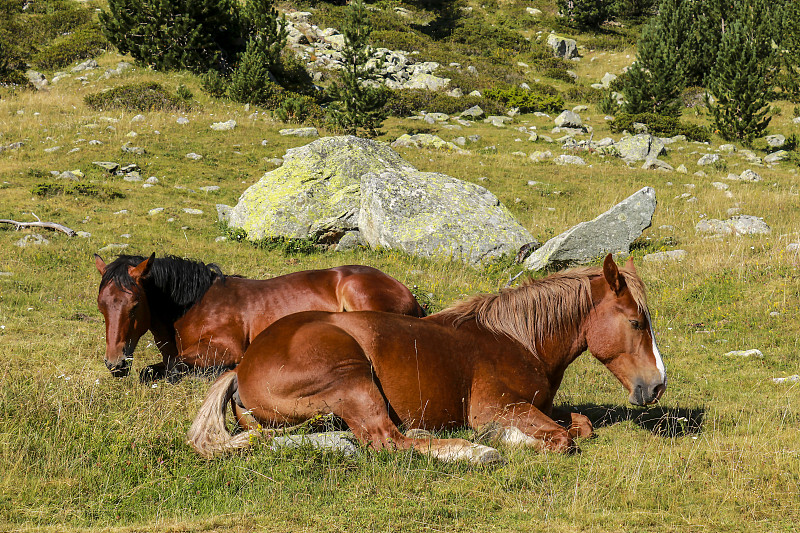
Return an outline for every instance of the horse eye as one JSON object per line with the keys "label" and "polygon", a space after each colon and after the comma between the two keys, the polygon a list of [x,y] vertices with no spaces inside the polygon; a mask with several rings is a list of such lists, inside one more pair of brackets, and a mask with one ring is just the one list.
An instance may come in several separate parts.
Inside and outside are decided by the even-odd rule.
{"label": "horse eye", "polygon": [[640,325],[641,326],[639,321],[637,320],[629,320],[630,324],[632,325],[633,329],[641,329]]}

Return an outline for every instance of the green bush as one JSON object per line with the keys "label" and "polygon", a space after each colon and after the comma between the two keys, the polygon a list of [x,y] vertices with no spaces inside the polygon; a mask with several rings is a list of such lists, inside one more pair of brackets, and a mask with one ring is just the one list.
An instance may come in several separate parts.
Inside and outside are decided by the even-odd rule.
{"label": "green bush", "polygon": [[303,95],[297,95],[295,96],[287,96],[275,111],[274,116],[279,120],[286,123],[296,123],[300,124],[305,123],[320,124],[324,117],[324,111],[316,102],[313,98]]}
{"label": "green bush", "polygon": [[92,184],[74,183],[48,182],[44,182],[36,185],[31,191],[34,196],[47,197],[63,195],[74,195],[87,196],[106,200],[124,198],[124,194],[108,187]]}
{"label": "green bush", "polygon": [[413,90],[398,90],[390,91],[386,106],[390,115],[398,117],[406,117],[417,114],[422,111],[443,113],[451,115],[458,114],[473,106],[478,105],[483,109],[486,114],[500,114],[505,112],[505,106],[498,102],[482,97],[467,96],[459,98],[449,96],[435,92],[415,89]]}
{"label": "green bush", "polygon": [[204,92],[215,98],[221,98],[226,95],[228,88],[228,79],[215,70],[210,70],[202,75],[201,80],[201,87]]}
{"label": "green bush", "polygon": [[602,93],[602,96],[598,103],[598,108],[600,112],[610,115],[616,115],[620,110],[621,106],[618,104],[616,99],[612,95],[612,90],[607,90]]}
{"label": "green bush", "polygon": [[85,96],[84,101],[86,105],[97,110],[117,108],[132,111],[173,110],[178,111],[187,111],[191,109],[191,104],[178,96],[171,94],[160,84],[153,82],[139,83],[119,86],[110,90]]}
{"label": "green bush", "polygon": [[501,102],[506,106],[510,108],[517,107],[522,113],[535,112],[546,112],[548,113],[559,112],[563,109],[564,101],[560,95],[544,94],[538,92],[517,87],[489,89],[483,93],[485,98]]}
{"label": "green bush", "polygon": [[500,26],[494,26],[484,19],[474,16],[456,20],[456,26],[447,40],[467,46],[463,53],[490,56],[503,51],[521,53],[530,51],[533,45],[519,33]]}
{"label": "green bush", "polygon": [[646,124],[650,133],[665,137],[669,137],[677,135],[685,135],[688,140],[706,142],[710,141],[710,133],[707,128],[694,124],[682,122],[676,117],[661,115],[653,113],[628,114],[624,113],[616,116],[615,120],[611,121],[609,125],[612,132],[617,133],[624,131],[624,130],[633,131],[633,122],[642,123]]}
{"label": "green bush", "polygon": [[547,77],[557,80],[562,81],[573,84],[576,82],[575,78],[571,75],[565,70],[558,68],[552,68],[544,70],[543,74]]}
{"label": "green bush", "polygon": [[561,13],[567,17],[570,24],[578,28],[591,29],[599,28],[601,24],[607,20],[611,14],[612,10],[612,4],[611,0],[557,0],[557,4]]}
{"label": "green bush", "polygon": [[108,42],[99,27],[91,24],[81,27],[70,34],[56,39],[33,56],[32,60],[35,66],[41,69],[50,70],[62,68],[74,62],[94,57],[108,46]]}
{"label": "green bush", "polygon": [[580,85],[576,85],[568,88],[564,93],[564,98],[568,101],[572,101],[584,103],[600,103],[603,97],[602,92],[590,87]]}

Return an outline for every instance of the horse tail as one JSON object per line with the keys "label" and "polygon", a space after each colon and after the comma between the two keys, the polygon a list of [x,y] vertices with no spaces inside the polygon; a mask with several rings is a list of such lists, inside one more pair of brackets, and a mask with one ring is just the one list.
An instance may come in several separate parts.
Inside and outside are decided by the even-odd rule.
{"label": "horse tail", "polygon": [[217,379],[208,392],[192,424],[187,433],[187,442],[197,453],[208,459],[220,453],[247,447],[251,444],[251,438],[259,435],[259,431],[251,430],[233,435],[226,429],[225,417],[228,403],[238,389],[238,379],[235,371],[228,371]]}

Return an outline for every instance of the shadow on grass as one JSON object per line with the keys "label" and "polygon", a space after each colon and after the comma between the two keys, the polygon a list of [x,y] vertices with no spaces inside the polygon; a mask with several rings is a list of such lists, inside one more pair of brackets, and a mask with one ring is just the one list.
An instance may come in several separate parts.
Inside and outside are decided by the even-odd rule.
{"label": "shadow on grass", "polygon": [[680,437],[702,433],[705,414],[704,408],[673,408],[657,406],[646,408],[634,408],[623,406],[585,404],[570,406],[576,411],[588,417],[596,428],[605,427],[622,422],[630,421],[656,435],[669,438]]}

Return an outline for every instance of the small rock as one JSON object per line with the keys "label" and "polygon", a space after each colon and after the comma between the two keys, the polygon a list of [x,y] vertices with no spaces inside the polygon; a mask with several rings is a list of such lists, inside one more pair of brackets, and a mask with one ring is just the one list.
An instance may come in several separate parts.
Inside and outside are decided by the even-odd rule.
{"label": "small rock", "polygon": [[712,182],[711,185],[712,186],[718,190],[726,190],[730,187],[726,184],[721,182]]}
{"label": "small rock", "polygon": [[143,148],[135,146],[131,146],[129,143],[125,143],[121,148],[122,151],[128,153],[136,154],[137,155],[141,155],[145,154],[145,150]]}
{"label": "small rock", "polygon": [[786,140],[784,135],[778,134],[770,135],[764,137],[768,145],[773,148],[782,148],[784,145]]}
{"label": "small rock", "polygon": [[225,236],[219,236],[215,238],[215,242],[222,242],[227,241],[227,237]]}
{"label": "small rock", "polygon": [[643,257],[643,261],[648,262],[682,261],[687,255],[687,251],[678,249],[679,250],[672,250],[661,252],[657,252],[652,254],[648,254]]}
{"label": "small rock", "polygon": [[793,383],[800,382],[800,375],[795,374],[790,376],[786,377],[773,378],[773,382],[777,384],[784,383]]}
{"label": "small rock", "polygon": [[177,124],[181,125],[185,125],[189,123],[189,122],[188,118],[184,117],[179,117],[176,121]]}
{"label": "small rock", "polygon": [[105,254],[109,253],[112,254],[120,252],[125,249],[129,247],[129,244],[125,243],[112,243],[105,246],[98,250],[98,254]]}
{"label": "small rock", "polygon": [[770,154],[763,158],[764,163],[771,164],[779,162],[784,160],[789,157],[789,153],[783,149],[778,151]]}
{"label": "small rock", "polygon": [[760,350],[756,349],[751,349],[747,350],[737,350],[728,352],[722,355],[727,356],[753,357],[763,358],[763,354]]}
{"label": "small rock", "polygon": [[47,153],[52,153],[57,151],[61,149],[61,146],[55,146],[53,147],[52,147],[44,149],[44,152]]}
{"label": "small rock", "polygon": [[718,154],[705,154],[697,161],[697,165],[702,166],[710,165],[716,163],[722,159]]}
{"label": "small rock", "polygon": [[149,215],[155,215],[160,213],[164,211],[165,208],[161,207],[157,207],[157,208],[150,209],[148,212]]}
{"label": "small rock", "polygon": [[115,215],[125,215],[129,213],[130,212],[126,209],[125,209],[112,213]]}
{"label": "small rock", "polygon": [[299,128],[281,129],[279,132],[280,135],[285,136],[310,137],[318,137],[319,134],[316,128],[312,127],[306,127],[304,128]]}
{"label": "small rock", "polygon": [[188,214],[197,215],[202,215],[203,211],[199,209],[191,208],[184,208],[183,211],[184,212]]}
{"label": "small rock", "polygon": [[739,177],[739,179],[743,181],[757,182],[762,180],[760,175],[754,171],[750,169],[745,169],[747,170],[743,171]]}
{"label": "small rock", "polygon": [[547,150],[548,151],[537,151],[530,154],[529,158],[534,162],[540,162],[552,159],[553,155],[551,151]]}
{"label": "small rock", "polygon": [[686,166],[683,164],[682,164],[674,170],[678,173],[684,174],[688,174],[688,170]]}
{"label": "small rock", "polygon": [[211,192],[215,192],[220,190],[220,187],[215,185],[211,185],[213,186],[204,186],[199,188],[199,190],[207,193]]}
{"label": "small rock", "polygon": [[145,116],[141,114],[138,114],[131,118],[131,122],[137,122],[144,121],[146,117]]}
{"label": "small rock", "polygon": [[159,183],[158,177],[152,176],[148,178],[147,177],[146,184],[148,184],[153,185]]}
{"label": "small rock", "polygon": [[19,247],[26,247],[30,245],[49,245],[50,241],[40,234],[32,233],[25,236],[17,241],[15,245]]}
{"label": "small rock", "polygon": [[557,156],[554,160],[554,162],[559,165],[578,165],[582,166],[586,165],[585,161],[581,157],[577,156],[564,154]]}
{"label": "small rock", "polygon": [[212,123],[210,127],[212,130],[219,131],[230,131],[234,129],[237,124],[235,120],[231,120],[223,122]]}
{"label": "small rock", "polygon": [[203,156],[199,154],[192,152],[185,155],[186,158],[192,160],[198,160],[203,159]]}

